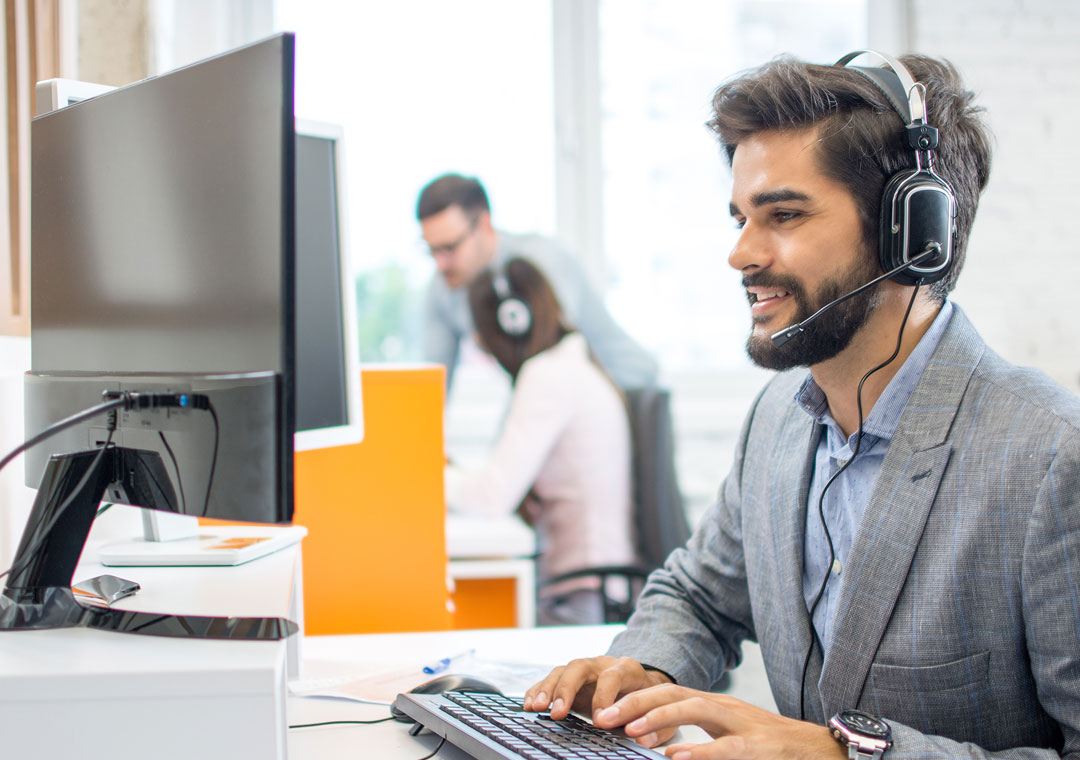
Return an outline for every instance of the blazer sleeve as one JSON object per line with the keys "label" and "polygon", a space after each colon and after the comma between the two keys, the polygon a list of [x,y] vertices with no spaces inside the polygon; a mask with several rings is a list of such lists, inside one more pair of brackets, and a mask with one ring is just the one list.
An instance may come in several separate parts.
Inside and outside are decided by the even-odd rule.
{"label": "blazer sleeve", "polygon": [[675,550],[661,568],[652,573],[625,631],[614,639],[608,654],[619,657],[626,656],[667,673],[680,685],[709,691],[723,674],[741,661],[741,641],[755,638],[742,544],[741,511],[741,475],[746,444],[756,411],[761,400],[760,394],[745,421],[738,441],[732,469],[723,482],[716,500],[692,535],[686,548]]}

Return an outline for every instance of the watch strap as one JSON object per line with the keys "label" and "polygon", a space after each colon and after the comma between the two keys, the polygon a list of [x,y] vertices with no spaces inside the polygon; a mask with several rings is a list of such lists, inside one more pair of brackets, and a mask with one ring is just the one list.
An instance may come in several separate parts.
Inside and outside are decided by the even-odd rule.
{"label": "watch strap", "polygon": [[878,748],[863,750],[856,742],[847,742],[848,756],[849,760],[879,760],[883,754],[883,750]]}

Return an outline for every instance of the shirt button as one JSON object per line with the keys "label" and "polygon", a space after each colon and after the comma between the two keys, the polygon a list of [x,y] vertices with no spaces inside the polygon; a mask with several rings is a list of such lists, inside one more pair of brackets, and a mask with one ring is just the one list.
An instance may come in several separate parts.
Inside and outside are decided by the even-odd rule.
{"label": "shirt button", "polygon": [[832,572],[837,575],[841,574],[842,568],[842,564],[837,558],[832,565]]}

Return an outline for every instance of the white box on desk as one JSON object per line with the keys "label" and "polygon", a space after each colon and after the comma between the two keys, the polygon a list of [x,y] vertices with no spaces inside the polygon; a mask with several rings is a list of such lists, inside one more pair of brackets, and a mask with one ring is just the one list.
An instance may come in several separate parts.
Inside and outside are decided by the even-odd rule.
{"label": "white box on desk", "polygon": [[152,757],[158,760],[285,758],[287,754],[285,642],[210,641],[133,635],[78,629],[0,632],[0,757],[66,760],[132,760]]}

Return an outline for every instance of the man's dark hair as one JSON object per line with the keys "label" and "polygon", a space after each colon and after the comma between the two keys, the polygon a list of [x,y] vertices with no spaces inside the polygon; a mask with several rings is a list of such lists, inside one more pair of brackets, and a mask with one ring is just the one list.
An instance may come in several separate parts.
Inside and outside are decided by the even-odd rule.
{"label": "man's dark hair", "polygon": [[491,211],[485,189],[476,178],[451,173],[439,176],[426,185],[420,193],[416,211],[417,219],[421,221],[437,214],[452,206],[459,206],[470,218],[474,218],[482,211]]}
{"label": "man's dark hair", "polygon": [[[850,189],[858,207],[865,240],[873,251],[879,246],[880,203],[885,183],[895,172],[915,167],[915,153],[906,145],[903,120],[881,92],[862,75],[845,67],[810,64],[783,56],[720,85],[713,98],[713,118],[708,122],[731,161],[738,143],[760,132],[819,129],[818,160],[823,173]],[[982,108],[973,104],[974,94],[965,89],[956,68],[950,62],[910,54],[900,59],[912,77],[926,87],[927,122],[939,130],[939,147],[933,151],[934,171],[952,186],[957,200],[957,228],[953,243],[953,263],[947,276],[929,287],[939,302],[953,289],[964,261],[967,242],[979,199],[989,177],[991,149],[989,132],[981,119]]]}

